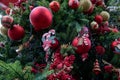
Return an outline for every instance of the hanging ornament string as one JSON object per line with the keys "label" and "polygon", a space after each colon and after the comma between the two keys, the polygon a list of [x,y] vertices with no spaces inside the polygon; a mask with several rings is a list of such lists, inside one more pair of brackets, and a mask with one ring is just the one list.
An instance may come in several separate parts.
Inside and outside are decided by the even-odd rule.
{"label": "hanging ornament string", "polygon": [[27,42],[24,43],[20,45],[18,49],[16,49],[16,52],[19,53],[23,50],[23,48],[27,47],[28,44],[29,46],[30,40],[31,42],[34,37],[34,35],[32,35]]}

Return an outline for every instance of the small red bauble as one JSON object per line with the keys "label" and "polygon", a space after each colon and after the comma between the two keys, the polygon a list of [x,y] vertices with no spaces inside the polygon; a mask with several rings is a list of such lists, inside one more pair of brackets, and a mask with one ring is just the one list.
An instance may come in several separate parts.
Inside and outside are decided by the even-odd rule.
{"label": "small red bauble", "polygon": [[82,38],[76,37],[72,42],[72,46],[76,47],[77,49],[76,48],[76,53],[81,54],[88,53],[89,49],[90,51],[91,45],[91,40],[90,42],[89,38],[85,37],[85,38],[80,37]]}
{"label": "small red bauble", "polygon": [[11,27],[14,21],[12,17],[8,15],[6,15],[2,17],[1,22],[4,27],[9,28]]}
{"label": "small red bauble", "polygon": [[22,27],[19,25],[14,25],[13,27],[8,29],[8,37],[12,40],[19,40],[23,38],[25,34],[25,32],[23,28],[24,27]]}
{"label": "small red bauble", "polygon": [[100,24],[102,23],[103,19],[101,15],[96,15],[94,18],[97,23]]}
{"label": "small red bauble", "polygon": [[49,6],[53,12],[58,12],[60,8],[60,6],[59,2],[55,1],[52,1],[49,5]]}
{"label": "small red bauble", "polygon": [[79,6],[79,1],[77,0],[69,0],[69,4],[68,2],[69,7],[73,9],[77,9]]}
{"label": "small red bauble", "polygon": [[95,47],[96,51],[97,54],[102,55],[105,53],[105,48],[99,45],[100,46],[97,46]]}
{"label": "small red bauble", "polygon": [[52,43],[51,44],[51,48],[54,49],[58,48],[59,44],[59,42],[55,37],[54,41],[56,42]]}
{"label": "small red bauble", "polygon": [[52,23],[52,14],[48,8],[41,6],[39,6],[35,8],[31,11],[29,18],[30,18],[31,25],[32,24],[36,31],[40,31],[39,30],[48,28]]}

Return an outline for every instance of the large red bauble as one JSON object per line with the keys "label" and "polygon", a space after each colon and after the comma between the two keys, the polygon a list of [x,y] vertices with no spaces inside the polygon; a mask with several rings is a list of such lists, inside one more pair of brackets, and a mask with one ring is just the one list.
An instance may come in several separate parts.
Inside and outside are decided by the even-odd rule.
{"label": "large red bauble", "polygon": [[73,9],[77,9],[79,6],[79,1],[77,0],[69,0],[69,4],[68,2],[69,7]]}
{"label": "large red bauble", "polygon": [[97,23],[100,24],[102,23],[103,19],[101,15],[96,15],[94,18]]}
{"label": "large red bauble", "polygon": [[48,28],[52,23],[52,14],[49,9],[46,9],[48,8],[41,6],[37,6],[39,7],[34,8],[31,12],[29,17],[30,19],[31,24],[34,26],[35,30],[38,30],[39,32],[39,30]]}
{"label": "large red bauble", "polygon": [[52,1],[49,5],[49,6],[53,12],[58,12],[60,8],[60,6],[59,2],[55,1]]}
{"label": "large red bauble", "polygon": [[15,3],[19,0],[0,0],[0,3],[2,3],[7,6],[9,6],[10,3]]}
{"label": "large red bauble", "polygon": [[6,16],[2,16],[1,22],[4,27],[9,28],[11,27],[14,21],[12,17],[8,15],[4,15]]}
{"label": "large red bauble", "polygon": [[72,46],[76,47],[76,53],[81,54],[88,53],[89,49],[90,51],[91,45],[91,40],[90,42],[89,38],[85,37],[86,38],[79,37],[81,38],[77,37],[73,39],[75,40],[72,41]]}
{"label": "large red bauble", "polygon": [[12,40],[19,40],[23,38],[25,34],[25,32],[22,26],[18,25],[14,25],[13,27],[8,29],[8,37]]}

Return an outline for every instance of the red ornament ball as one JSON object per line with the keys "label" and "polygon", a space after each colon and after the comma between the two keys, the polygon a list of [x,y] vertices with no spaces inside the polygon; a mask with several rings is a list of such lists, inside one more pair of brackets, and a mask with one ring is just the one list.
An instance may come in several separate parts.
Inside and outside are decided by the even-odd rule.
{"label": "red ornament ball", "polygon": [[59,44],[58,38],[57,40],[55,37],[54,42],[55,43],[51,43],[51,48],[54,49],[58,48]]}
{"label": "red ornament ball", "polygon": [[13,17],[12,17],[8,15],[4,15],[6,16],[2,16],[1,23],[4,27],[9,28],[12,26],[13,22],[14,22]]}
{"label": "red ornament ball", "polygon": [[89,51],[91,47],[91,43],[90,39],[86,37],[84,38],[80,37],[82,38],[77,37],[73,39],[75,40],[72,41],[72,46],[76,47],[76,53],[81,54],[88,53],[88,51]]}
{"label": "red ornament ball", "polygon": [[58,12],[60,8],[60,6],[59,2],[55,1],[52,1],[49,5],[50,9],[54,12]]}
{"label": "red ornament ball", "polygon": [[97,6],[103,6],[104,4],[103,0],[98,0],[96,3]]}
{"label": "red ornament ball", "polygon": [[35,30],[39,31],[39,30],[48,28],[52,23],[52,14],[48,8],[41,6],[37,6],[39,7],[34,8],[31,12],[29,17],[30,19],[31,24],[34,26]]}
{"label": "red ornament ball", "polygon": [[94,18],[97,23],[100,24],[102,23],[103,19],[101,15],[96,15]]}
{"label": "red ornament ball", "polygon": [[79,6],[79,1],[77,0],[69,0],[69,4],[68,2],[69,7],[73,9],[77,9]]}
{"label": "red ornament ball", "polygon": [[25,34],[25,32],[22,26],[18,25],[14,25],[13,27],[8,29],[8,37],[12,40],[19,40],[23,38]]}
{"label": "red ornament ball", "polygon": [[95,49],[97,54],[102,55],[105,53],[105,48],[99,45],[100,46],[96,46]]}

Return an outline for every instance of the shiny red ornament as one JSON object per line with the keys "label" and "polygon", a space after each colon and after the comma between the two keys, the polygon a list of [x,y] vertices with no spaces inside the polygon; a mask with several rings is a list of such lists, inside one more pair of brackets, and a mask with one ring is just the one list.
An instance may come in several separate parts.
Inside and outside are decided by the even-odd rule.
{"label": "shiny red ornament", "polygon": [[52,1],[49,5],[50,9],[54,12],[58,12],[60,8],[60,5],[58,1]]}
{"label": "shiny red ornament", "polygon": [[12,17],[8,15],[4,15],[6,16],[2,16],[1,23],[4,27],[9,28],[12,26],[13,22],[14,22],[13,17]]}
{"label": "shiny red ornament", "polygon": [[103,20],[102,16],[100,15],[96,15],[94,18],[95,21],[99,24],[101,24]]}
{"label": "shiny red ornament", "polygon": [[90,39],[86,37],[84,38],[80,37],[79,39],[79,37],[75,37],[73,41],[72,42],[72,46],[76,47],[76,53],[80,54],[80,55],[85,53],[89,53],[87,52],[89,51],[91,47],[91,43]]}
{"label": "shiny red ornament", "polygon": [[40,31],[39,30],[48,28],[52,23],[52,14],[48,8],[41,6],[37,6],[39,7],[35,7],[31,12],[29,16],[31,24],[32,24],[36,31]]}
{"label": "shiny red ornament", "polygon": [[97,54],[99,55],[103,55],[105,52],[105,48],[99,45],[100,46],[96,46],[95,49]]}
{"label": "shiny red ornament", "polygon": [[70,8],[75,9],[77,9],[79,6],[79,1],[77,0],[69,0],[68,4]]}
{"label": "shiny red ornament", "polygon": [[13,27],[8,29],[8,37],[12,40],[20,40],[24,37],[25,33],[24,28],[22,26],[18,25],[14,25]]}

